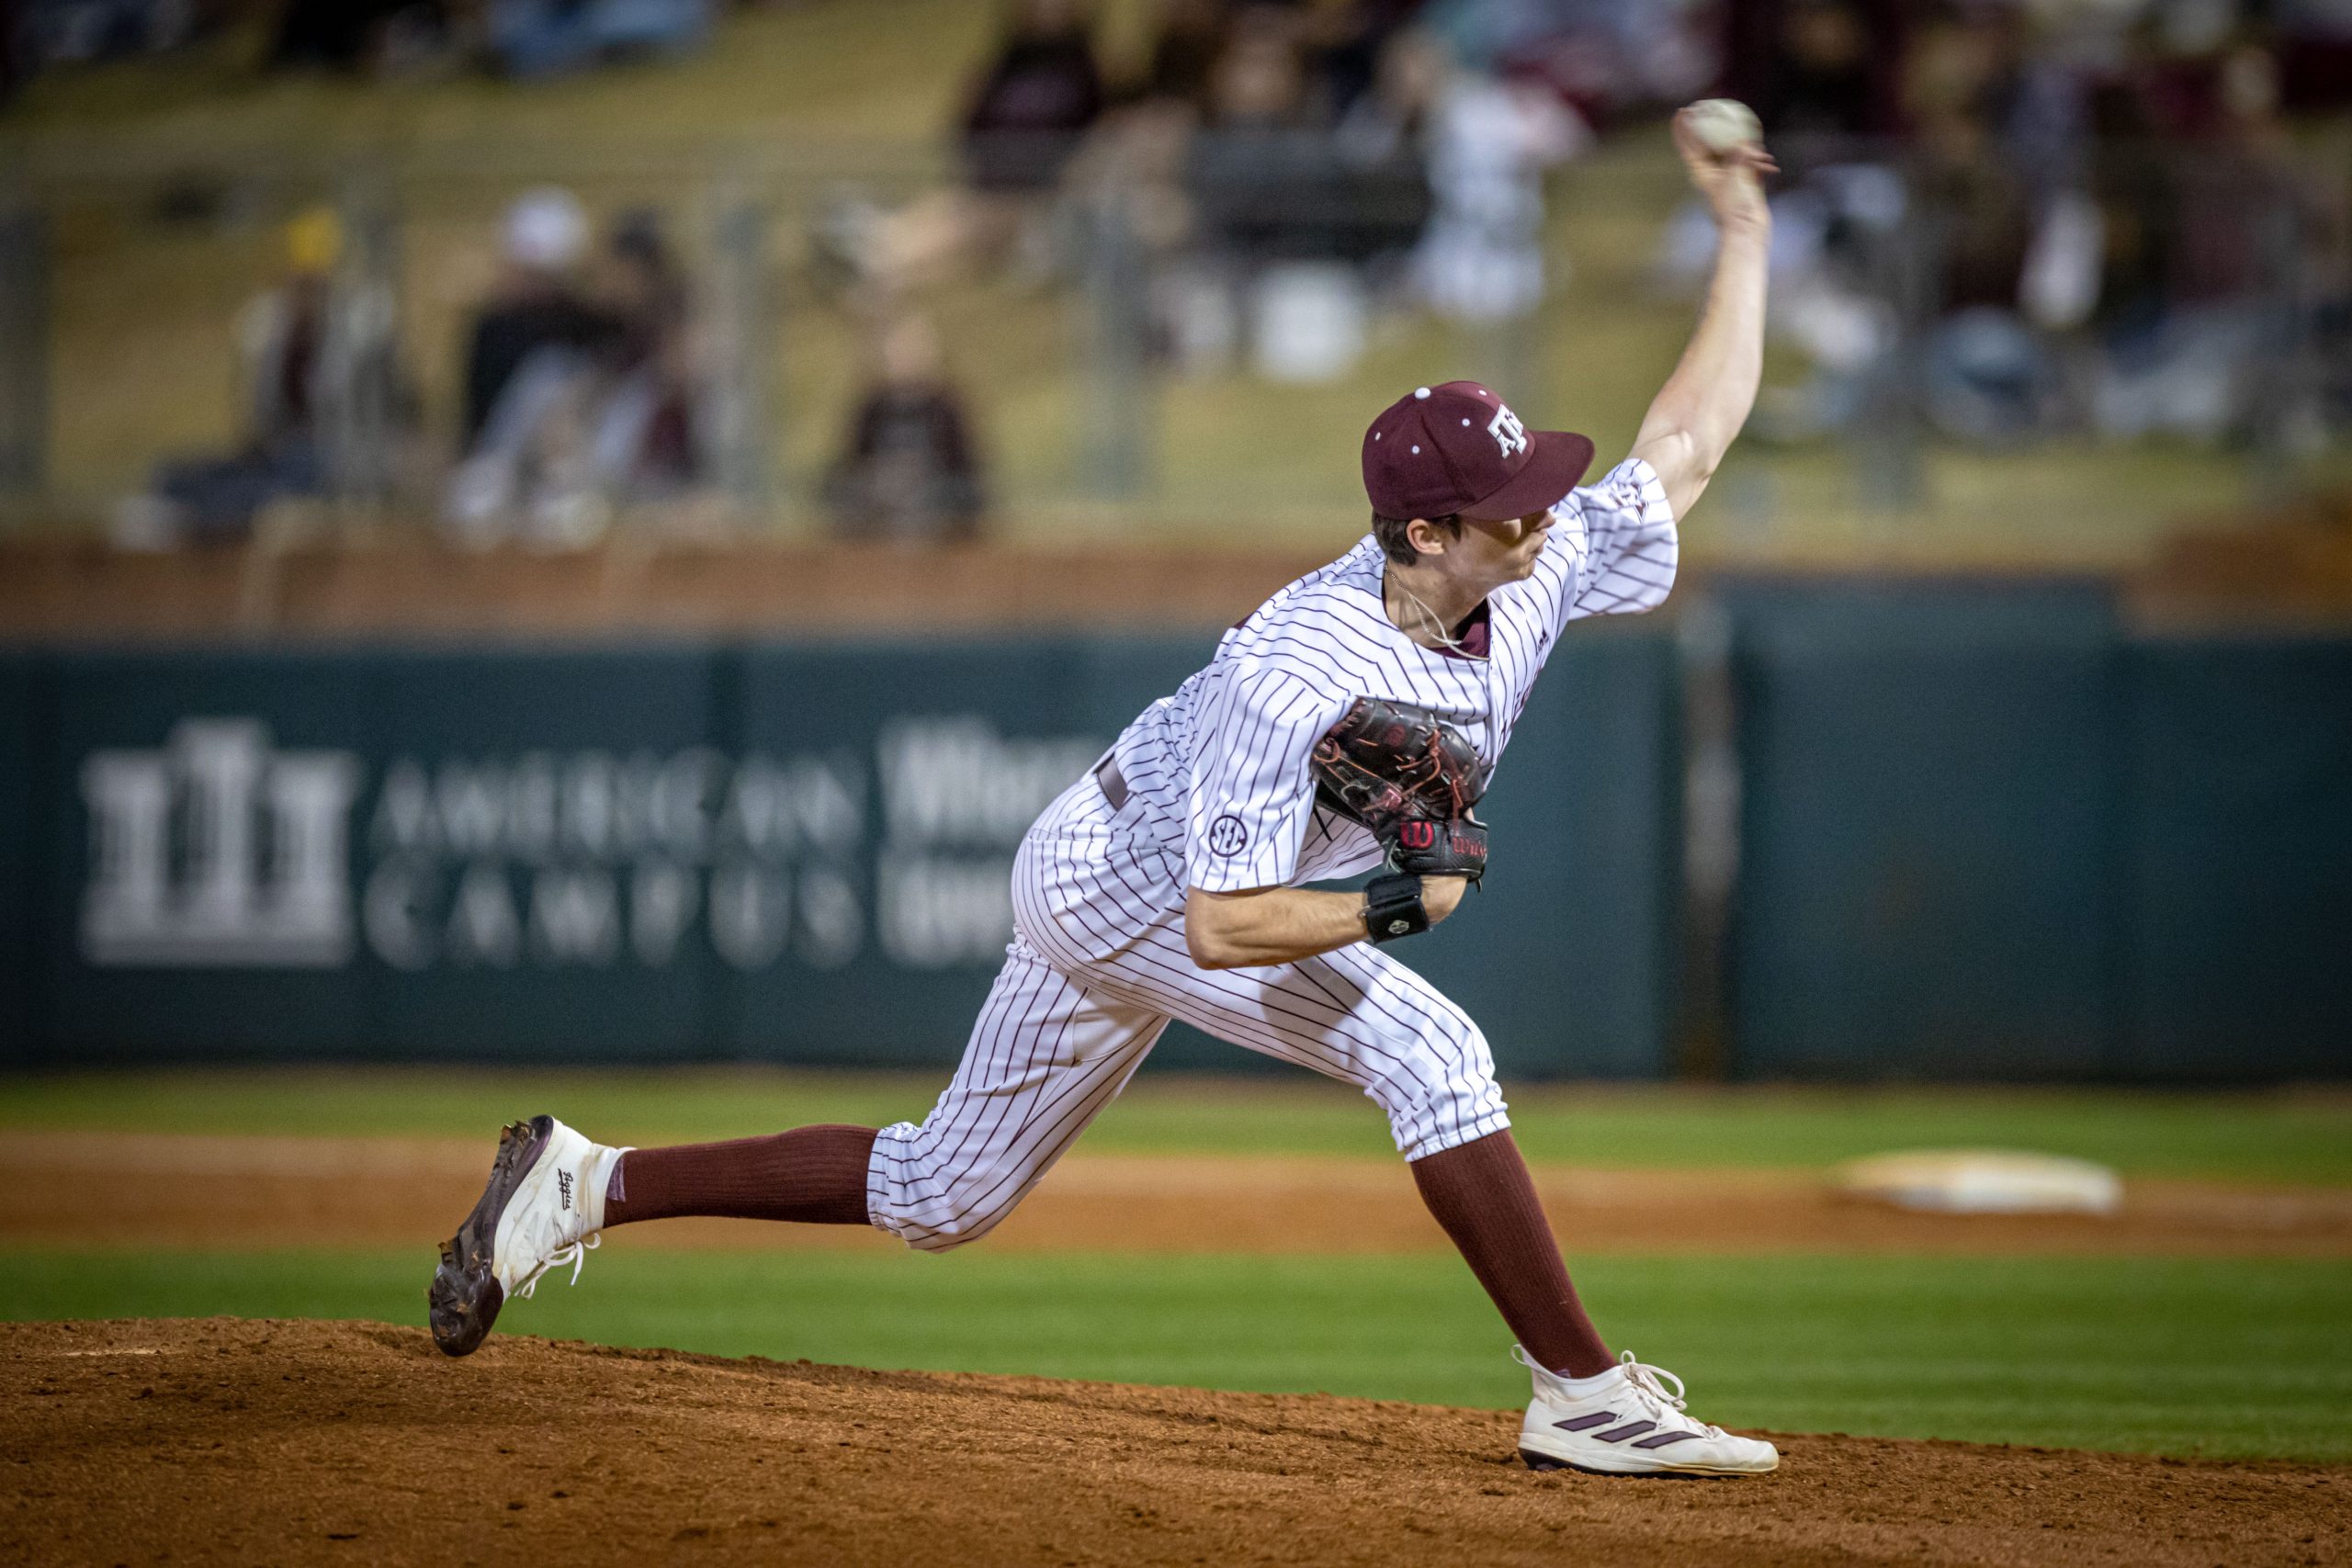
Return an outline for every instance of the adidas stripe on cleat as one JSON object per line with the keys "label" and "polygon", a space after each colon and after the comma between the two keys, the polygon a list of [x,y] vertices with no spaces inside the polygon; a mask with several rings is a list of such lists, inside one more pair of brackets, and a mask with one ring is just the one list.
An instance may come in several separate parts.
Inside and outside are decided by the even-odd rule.
{"label": "adidas stripe on cleat", "polygon": [[1771,1443],[1732,1435],[1687,1416],[1682,1382],[1669,1371],[1640,1363],[1627,1351],[1617,1368],[1592,1379],[1570,1381],[1534,1363],[1520,1347],[1513,1347],[1513,1357],[1531,1371],[1534,1393],[1521,1430],[1520,1452],[1531,1470],[1571,1469],[1599,1473],[1717,1476],[1766,1473],[1777,1468],[1779,1456]]}

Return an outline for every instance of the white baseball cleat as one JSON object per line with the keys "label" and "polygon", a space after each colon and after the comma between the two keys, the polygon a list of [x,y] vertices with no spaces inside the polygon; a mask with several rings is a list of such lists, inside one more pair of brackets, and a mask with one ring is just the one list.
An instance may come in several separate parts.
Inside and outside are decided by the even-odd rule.
{"label": "white baseball cleat", "polygon": [[1590,1379],[1568,1381],[1534,1362],[1516,1345],[1512,1357],[1532,1371],[1534,1393],[1521,1431],[1520,1454],[1532,1470],[1570,1468],[1597,1473],[1715,1476],[1766,1473],[1778,1468],[1778,1450],[1769,1442],[1731,1435],[1684,1416],[1683,1384],[1673,1373],[1637,1362],[1630,1350],[1618,1367]]}
{"label": "white baseball cleat", "polygon": [[624,1151],[597,1144],[545,1114],[504,1127],[486,1190],[455,1236],[442,1247],[440,1262],[428,1292],[429,1321],[437,1346],[451,1357],[469,1354],[487,1337],[505,1299],[533,1294],[537,1279],[551,1268],[571,1262],[576,1282],[585,1250],[595,1248],[603,1224],[604,1194],[614,1165]]}

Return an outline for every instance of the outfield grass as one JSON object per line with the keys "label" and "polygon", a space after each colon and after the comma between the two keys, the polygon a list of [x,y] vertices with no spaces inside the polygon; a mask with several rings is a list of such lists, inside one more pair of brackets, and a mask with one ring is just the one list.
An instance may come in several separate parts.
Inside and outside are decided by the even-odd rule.
{"label": "outfield grass", "polygon": [[[2019,1147],[2102,1160],[2128,1174],[2352,1186],[2352,1094],[2316,1091],[2203,1095],[2118,1090],[1741,1088],[1509,1085],[1518,1139],[1537,1161],[1609,1166],[1812,1168],[1890,1148],[1973,1145]],[[0,1127],[167,1133],[486,1136],[501,1120],[548,1109],[607,1141],[644,1144],[741,1135],[807,1122],[920,1120],[946,1077],[944,1073],[886,1075],[729,1069],[558,1072],[323,1068],[293,1070],[185,1071],[0,1079]],[[1358,1093],[1304,1075],[1211,1077],[1147,1072],[1085,1136],[1087,1152],[1390,1156],[1385,1122]]]}
{"label": "outfield grass", "polygon": [[[1714,1259],[1622,1256],[1583,1259],[1578,1277],[1600,1321],[1628,1347],[1686,1378],[1702,1417],[1737,1426],[2238,1457],[2352,1460],[2352,1355],[2341,1331],[2352,1266],[2342,1261],[1768,1258]],[[1500,1326],[1464,1269],[1451,1258],[1304,1258],[1058,1256],[633,1253],[619,1237],[592,1258],[577,1292],[554,1276],[504,1324],[537,1335],[871,1366],[991,1371],[1270,1391],[1320,1392],[1502,1408],[1525,1397]],[[103,1255],[22,1252],[0,1256],[0,1318],[228,1314],[421,1320],[429,1253]]]}

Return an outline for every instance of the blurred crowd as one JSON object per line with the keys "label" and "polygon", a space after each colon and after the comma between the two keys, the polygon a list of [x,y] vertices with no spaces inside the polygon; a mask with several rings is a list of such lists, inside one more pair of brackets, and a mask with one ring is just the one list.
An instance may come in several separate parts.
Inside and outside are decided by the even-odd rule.
{"label": "blurred crowd", "polygon": [[[1502,5],[1386,0],[1280,4],[1265,0],[1164,0],[1150,9],[1145,50],[1122,70],[1102,54],[1091,12],[1074,0],[1015,0],[992,56],[974,74],[957,130],[961,181],[893,208],[845,191],[820,225],[820,244],[867,299],[896,299],[977,269],[1006,265],[1042,281],[1098,263],[1106,243],[1133,251],[1125,264],[1148,291],[1152,348],[1185,369],[1220,368],[1245,354],[1265,374],[1311,380],[1344,370],[1361,346],[1370,310],[1403,302],[1481,326],[1520,318],[1544,291],[1544,174],[1589,144],[1596,119],[1674,97],[1707,79],[1698,6],[1632,3],[1520,6],[1521,27],[1498,28]],[[1590,73],[1589,96],[1510,60],[1570,58],[1569,39],[1605,44],[1610,68]]]}
{"label": "blurred crowd", "polygon": [[[1149,8],[1148,48],[1123,72],[1101,53],[1089,10],[1073,0],[1014,0],[995,52],[974,74],[959,128],[961,182],[894,208],[846,194],[820,225],[820,243],[872,301],[898,299],[978,267],[1008,266],[1042,279],[1102,265],[1106,237],[1126,250],[1113,264],[1146,299],[1150,350],[1180,369],[1224,370],[1238,360],[1274,378],[1323,379],[1349,368],[1379,310],[1403,306],[1476,327],[1509,327],[1561,282],[1545,237],[1546,175],[1616,128],[1709,91],[1734,91],[1756,104],[1788,175],[1778,186],[1774,333],[1811,371],[1774,391],[1758,429],[1792,440],[1844,428],[1901,402],[1951,438],[1989,446],[2064,432],[2315,445],[2352,418],[2352,303],[2344,147],[2301,134],[2352,107],[2352,0],[1162,0]],[[1663,276],[1694,286],[1713,244],[1696,204],[1668,231]]]}
{"label": "blurred crowd", "polygon": [[0,86],[44,67],[172,50],[233,22],[258,17],[267,28],[265,64],[271,70],[322,69],[383,78],[480,67],[517,79],[542,78],[616,61],[679,53],[701,47],[726,6],[721,0],[0,0]]}
{"label": "blurred crowd", "polygon": [[[234,324],[243,392],[241,431],[227,450],[170,457],[117,511],[113,538],[121,547],[152,549],[244,538],[282,502],[288,516],[326,499],[406,502],[435,494],[443,532],[464,547],[582,548],[628,518],[655,518],[671,534],[722,525],[712,439],[723,417],[685,274],[658,214],[645,208],[619,211],[600,237],[573,193],[552,185],[524,192],[502,218],[495,280],[470,313],[459,349],[459,389],[451,442],[435,441],[402,356],[390,290],[365,268],[347,265],[342,221],[325,208],[304,212],[285,226],[283,275],[247,302]],[[900,313],[871,337],[868,381],[854,400],[820,491],[844,536],[933,542],[974,536],[985,500],[977,446],[961,397],[946,378],[938,338],[921,314]]]}
{"label": "blurred crowd", "polygon": [[[1800,373],[1769,388],[1755,428],[1764,439],[1805,440],[1911,410],[1949,438],[1995,447],[2059,432],[2309,446],[2352,423],[2352,178],[2324,135],[2352,107],[2352,0],[1147,0],[1114,52],[1088,0],[996,0],[994,38],[970,67],[952,126],[952,175],[925,190],[837,186],[810,209],[810,282],[865,343],[860,383],[811,393],[839,409],[838,441],[811,488],[842,533],[897,539],[968,538],[983,525],[989,491],[981,429],[937,331],[942,290],[987,274],[1078,299],[1113,298],[1143,364],[1307,382],[1345,374],[1392,312],[1428,314],[1506,341],[1563,279],[1548,176],[1606,137],[1713,91],[1751,101],[1778,155],[1772,333]],[[288,267],[240,320],[249,428],[235,449],[167,462],[127,515],[153,537],[235,531],[277,497],[429,489],[453,537],[577,545],[633,510],[690,504],[716,484],[714,433],[724,421],[693,275],[653,211],[614,213],[600,231],[570,192],[523,192],[503,220],[499,277],[470,322],[454,429],[426,430],[378,275],[342,264],[334,219],[311,214],[289,231]],[[271,13],[273,63],[386,72],[454,53],[524,78],[696,46],[725,7],[716,0],[286,0]],[[234,0],[7,0],[19,54],[68,55],[198,29]],[[1695,203],[1667,228],[1657,273],[1668,288],[1694,288],[1713,251],[1710,221]]]}
{"label": "blurred crowd", "polygon": [[[1775,329],[1813,365],[1811,378],[1767,404],[1763,431],[1796,437],[1862,421],[1898,375],[1928,421],[1946,436],[1986,446],[2079,430],[2121,440],[2159,434],[2310,446],[2352,422],[2352,275],[2347,275],[2347,175],[2339,141],[2332,157],[2301,143],[2352,104],[2352,5],[2339,0],[2133,0],[2130,3],[1903,6],[1858,0],[1790,0],[1750,12],[1730,79],[1757,107],[1787,175],[1776,192]],[[1712,243],[1693,211],[1668,243],[1668,272],[1693,277]]]}
{"label": "blurred crowd", "polygon": [[[471,314],[463,344],[454,462],[440,483],[442,521],[453,539],[475,547],[513,541],[555,549],[594,543],[628,509],[673,504],[692,495],[708,478],[707,416],[691,335],[688,288],[658,215],[646,209],[621,211],[600,240],[573,194],[550,186],[526,192],[504,214],[496,281]],[[245,424],[232,450],[168,459],[117,517],[120,542],[150,547],[244,534],[273,502],[326,496],[396,498],[433,486],[434,466],[383,285],[362,269],[342,266],[342,226],[334,213],[318,209],[287,226],[286,276],[249,302],[238,320]]]}
{"label": "blurred crowd", "polygon": [[322,208],[303,212],[285,226],[282,275],[246,301],[233,323],[242,395],[238,435],[228,450],[170,457],[158,463],[146,490],[125,499],[116,514],[113,536],[118,545],[145,549],[245,536],[257,517],[279,502],[328,495],[388,495],[417,421],[419,405],[398,348],[396,310],[389,289],[347,267],[345,228],[334,211]]}

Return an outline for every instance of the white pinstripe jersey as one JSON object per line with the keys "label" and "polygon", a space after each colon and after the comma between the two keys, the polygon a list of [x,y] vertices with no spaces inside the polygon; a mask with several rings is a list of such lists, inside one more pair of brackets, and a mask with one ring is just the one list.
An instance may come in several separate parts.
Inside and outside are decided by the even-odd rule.
{"label": "white pinstripe jersey", "polygon": [[1579,615],[1651,608],[1668,594],[1676,559],[1674,524],[1655,473],[1633,460],[1561,502],[1531,578],[1496,591],[1486,606],[1487,658],[1423,649],[1388,623],[1382,606],[1383,558],[1373,539],[1283,590],[1223,638],[1211,664],[1127,727],[1114,750],[1127,793],[1116,802],[1089,776],[1074,782],[1028,830],[1010,878],[1017,933],[950,1087],[922,1123],[882,1128],[867,1172],[871,1220],[920,1249],[944,1250],[984,1235],[1019,1202],[1137,1068],[1172,1017],[1239,1045],[1356,1084],[1387,1113],[1398,1151],[1415,1160],[1504,1130],[1510,1122],[1486,1038],[1464,1012],[1387,952],[1360,942],[1298,963],[1210,971],[1195,964],[1180,928],[1186,884],[1218,891],[1298,883],[1367,870],[1381,855],[1368,831],[1317,807],[1307,766],[1313,744],[1359,696],[1374,695],[1431,707],[1460,723],[1491,769],[1563,626]]}
{"label": "white pinstripe jersey", "polygon": [[1121,842],[1108,845],[1090,900],[1122,907],[1133,930],[1181,907],[1186,885],[1216,893],[1354,875],[1377,864],[1382,853],[1368,830],[1318,805],[1307,766],[1314,743],[1363,695],[1429,707],[1462,727],[1490,773],[1566,622],[1590,615],[1647,611],[1667,598],[1678,558],[1674,520],[1657,476],[1645,462],[1631,458],[1556,504],[1546,542],[1529,579],[1498,588],[1487,602],[1487,658],[1421,648],[1389,621],[1383,607],[1383,552],[1369,535],[1338,560],[1289,584],[1224,637],[1211,663],[1130,724],[1113,751],[1137,809],[1121,813]]}

